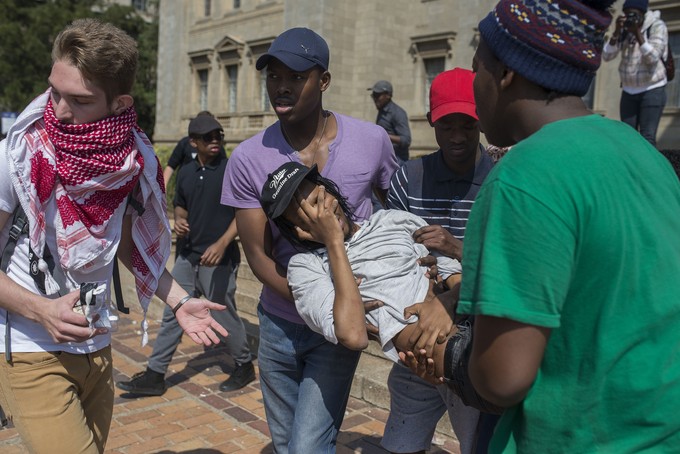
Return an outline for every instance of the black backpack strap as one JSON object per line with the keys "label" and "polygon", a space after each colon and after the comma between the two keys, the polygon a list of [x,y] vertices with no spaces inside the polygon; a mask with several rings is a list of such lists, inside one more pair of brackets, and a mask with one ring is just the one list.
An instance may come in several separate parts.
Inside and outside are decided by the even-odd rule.
{"label": "black backpack strap", "polygon": [[125,314],[129,314],[130,312],[129,308],[125,306],[123,296],[122,290],[119,270],[118,261],[117,257],[114,257],[113,270],[113,283],[116,302],[117,307],[118,311]]}
{"label": "black backpack strap", "polygon": [[[12,223],[9,233],[8,240],[3,250],[0,262],[0,270],[6,273],[11,257],[13,254],[20,236],[28,232],[28,220],[20,204],[15,210],[13,214]],[[9,311],[6,311],[5,330],[5,358],[8,363],[11,363],[11,336],[10,315]]]}
{"label": "black backpack strap", "polygon": [[15,210],[13,215],[12,224],[9,233],[9,237],[2,254],[2,258],[0,264],[0,270],[6,272],[9,265],[9,262],[13,254],[20,236],[28,232],[28,220],[22,207],[19,205]]}
{"label": "black backpack strap", "polygon": [[[122,290],[118,261],[117,256],[114,257],[113,272],[113,285],[117,308],[119,312],[126,314],[130,314],[130,309],[125,306]],[[138,214],[140,216],[144,213],[145,209],[143,205],[138,200],[133,197],[134,189],[128,196],[127,201],[127,205],[131,206]]]}
{"label": "black backpack strap", "polygon": [[127,200],[128,205],[132,207],[138,214],[140,216],[145,212],[145,208],[144,207],[137,199],[133,197],[133,195],[134,189],[128,196],[128,202]]}
{"label": "black backpack strap", "polygon": [[[29,226],[27,217],[21,205],[15,209],[7,243],[3,251],[0,265],[0,269],[4,272],[6,272],[20,236],[28,233]],[[31,249],[29,244],[29,272],[39,290],[44,294],[45,292],[45,273],[39,269],[39,265],[40,257]],[[47,244],[45,245],[42,259],[46,262],[50,272],[54,272],[55,264],[54,258]]]}
{"label": "black backpack strap", "polygon": [[[23,235],[28,233],[29,227],[28,219],[21,205],[18,205],[13,214],[12,224],[10,228],[8,240],[2,253],[2,257],[0,263],[0,270],[6,273],[12,256],[16,248],[19,238]],[[29,246],[29,257],[30,267],[29,272],[39,290],[45,294],[45,273],[38,268],[40,258],[33,251]],[[6,311],[5,350],[5,357],[7,362],[11,362],[11,328],[9,311]],[[47,263],[48,269],[52,272],[55,266],[54,258],[51,253],[48,246],[45,245],[43,260]]]}

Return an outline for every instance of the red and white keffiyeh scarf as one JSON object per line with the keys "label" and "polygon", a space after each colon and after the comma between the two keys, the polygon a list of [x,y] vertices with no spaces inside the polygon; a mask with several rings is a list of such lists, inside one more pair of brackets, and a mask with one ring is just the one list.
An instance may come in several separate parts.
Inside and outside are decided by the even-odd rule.
{"label": "red and white keffiyeh scarf", "polygon": [[[162,170],[148,138],[136,125],[136,113],[132,107],[122,114],[91,123],[77,125],[61,123],[55,116],[48,91],[29,104],[10,131],[6,143],[11,180],[29,221],[29,237],[31,249],[41,258],[45,252],[45,206],[54,194],[58,213],[55,222],[58,262],[68,278],[71,271],[76,270],[84,273],[109,265],[114,258],[120,240],[122,223],[129,193],[145,208],[143,214],[132,211],[133,268],[139,299],[145,312],[155,291],[169,255],[171,238],[167,217]],[[46,271],[46,293],[51,294],[58,292],[58,285]],[[44,272],[47,267],[41,262],[40,267]]]}

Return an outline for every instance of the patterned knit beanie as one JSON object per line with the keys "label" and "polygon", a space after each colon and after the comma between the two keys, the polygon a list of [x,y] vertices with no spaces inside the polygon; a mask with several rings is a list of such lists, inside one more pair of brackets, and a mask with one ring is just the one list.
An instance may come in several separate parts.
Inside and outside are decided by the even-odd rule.
{"label": "patterned knit beanie", "polygon": [[626,0],[623,5],[622,9],[636,9],[643,12],[646,12],[648,8],[649,1],[647,0]]}
{"label": "patterned knit beanie", "polygon": [[495,56],[506,65],[530,81],[547,89],[561,93],[582,96],[587,93],[596,71],[600,65],[605,33],[612,19],[608,9],[615,0],[500,0],[493,11],[479,23],[480,34]]}

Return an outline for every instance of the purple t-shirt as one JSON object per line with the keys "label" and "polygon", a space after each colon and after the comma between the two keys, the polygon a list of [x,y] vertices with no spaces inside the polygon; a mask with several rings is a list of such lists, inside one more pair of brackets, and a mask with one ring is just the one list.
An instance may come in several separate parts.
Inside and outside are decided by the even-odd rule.
{"label": "purple t-shirt", "polygon": [[[322,176],[335,182],[354,210],[358,221],[368,219],[372,213],[371,193],[373,187],[388,189],[391,177],[398,167],[389,138],[384,129],[374,124],[333,112],[337,122],[337,136],[329,146],[329,158],[321,173]],[[292,161],[301,162],[282,134],[280,124],[277,122],[265,130],[237,146],[229,159],[224,178],[221,203],[238,208],[261,208],[259,199],[264,184],[269,174],[286,162]],[[291,322],[305,324],[297,313],[294,303],[286,299],[265,285],[260,296],[260,302],[266,311]],[[272,253],[275,261],[286,269],[291,256],[297,253],[291,244],[280,235],[274,224],[270,222],[273,239]]]}

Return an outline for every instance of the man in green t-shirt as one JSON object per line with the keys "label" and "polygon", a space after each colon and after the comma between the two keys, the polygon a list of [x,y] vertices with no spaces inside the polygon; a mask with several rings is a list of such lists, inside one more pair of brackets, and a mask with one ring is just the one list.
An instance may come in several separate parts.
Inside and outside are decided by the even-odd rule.
{"label": "man in green t-shirt", "polygon": [[487,177],[472,210],[466,232],[463,277],[458,312],[477,316],[468,373],[477,391],[489,401],[506,408],[491,441],[490,452],[598,452],[617,453],[676,452],[680,443],[680,416],[676,408],[680,398],[680,234],[680,183],[667,160],[628,125],[592,114],[581,101],[599,65],[604,34],[612,19],[607,9],[614,1],[562,1],[557,9],[550,0],[501,0],[492,13],[479,23],[480,43],[473,61],[475,98],[481,126],[491,144],[513,147]]}

